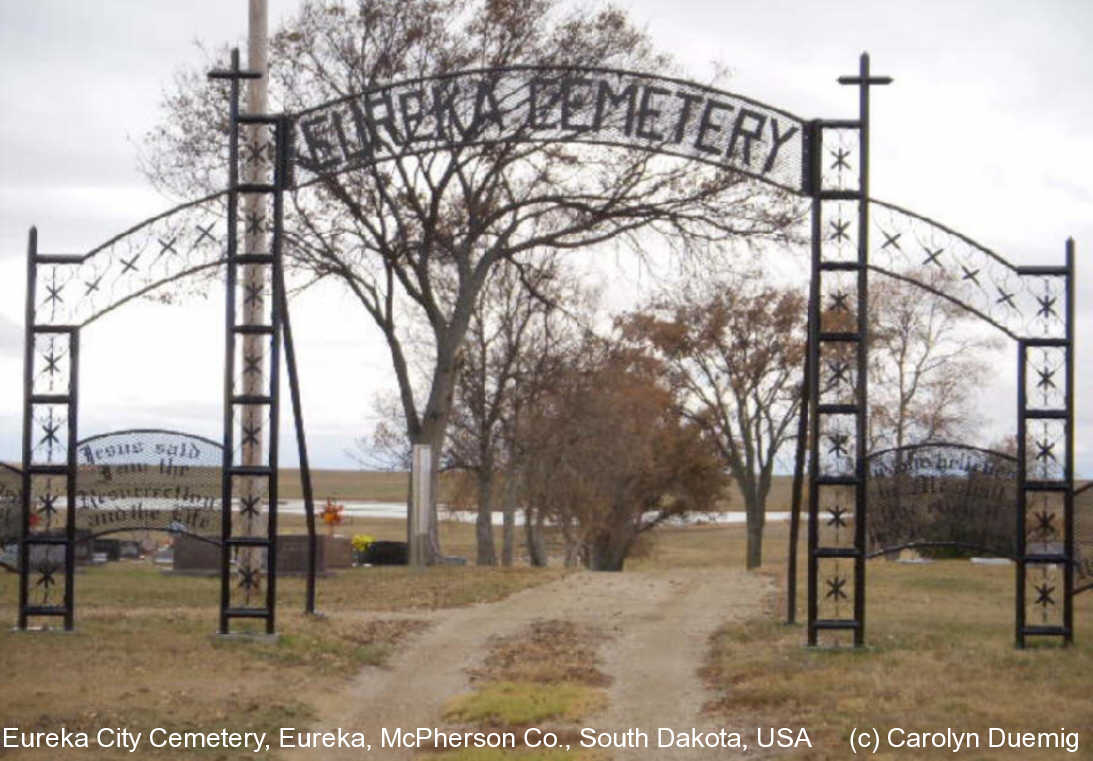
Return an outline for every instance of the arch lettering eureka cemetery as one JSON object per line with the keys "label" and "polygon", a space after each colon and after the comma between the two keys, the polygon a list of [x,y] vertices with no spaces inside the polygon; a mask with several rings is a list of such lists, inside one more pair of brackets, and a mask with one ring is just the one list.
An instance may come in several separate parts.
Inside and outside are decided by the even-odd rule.
{"label": "arch lettering eureka cemetery", "polygon": [[689,158],[758,177],[779,186],[799,192],[803,183],[803,122],[795,116],[746,98],[684,81],[635,73],[595,69],[527,67],[463,72],[449,76],[416,80],[380,87],[303,112],[297,119],[296,165],[312,179],[411,154],[464,145],[510,142],[560,142],[623,145]]}

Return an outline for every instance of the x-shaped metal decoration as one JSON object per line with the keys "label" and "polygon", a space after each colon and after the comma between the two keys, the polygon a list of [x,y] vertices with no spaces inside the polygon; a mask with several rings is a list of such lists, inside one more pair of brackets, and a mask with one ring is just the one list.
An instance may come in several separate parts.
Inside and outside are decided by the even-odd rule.
{"label": "x-shaped metal decoration", "polygon": [[832,374],[831,381],[836,384],[849,383],[849,363],[842,361],[834,362],[828,361],[828,366]]}
{"label": "x-shaped metal decoration", "polygon": [[131,271],[138,271],[136,264],[141,254],[139,252],[128,260],[123,257],[118,256],[123,268],[121,274],[123,275]]}
{"label": "x-shaped metal decoration", "polygon": [[1010,292],[1007,292],[1000,287],[996,286],[999,296],[995,303],[998,304],[1005,304],[1015,309],[1016,310],[1017,308],[1013,301],[1014,293]]}
{"label": "x-shaped metal decoration", "polygon": [[59,363],[63,355],[57,355],[55,348],[55,342],[51,338],[48,353],[41,356],[47,362],[44,370],[51,378],[60,371]]}
{"label": "x-shaped metal decoration", "polygon": [[55,504],[59,496],[51,493],[47,493],[39,496],[40,505],[38,512],[45,515],[48,522],[53,516],[59,512]]}
{"label": "x-shaped metal decoration", "polygon": [[1056,535],[1056,529],[1054,525],[1055,514],[1044,510],[1034,515],[1038,523],[1035,529],[1036,535],[1043,538],[1051,537]]}
{"label": "x-shaped metal decoration", "polygon": [[194,243],[194,247],[201,245],[207,238],[210,242],[215,243],[217,239],[212,235],[213,224],[209,224],[207,228],[200,225],[196,225],[199,234]]}
{"label": "x-shaped metal decoration", "polygon": [[1049,460],[1056,461],[1056,457],[1053,451],[1055,443],[1050,441],[1046,439],[1036,441],[1037,453],[1035,459],[1038,461],[1045,461]]}
{"label": "x-shaped metal decoration", "polygon": [[245,422],[242,426],[242,431],[243,435],[241,443],[242,446],[252,445],[259,446],[259,436],[262,430],[262,423],[249,424]]}
{"label": "x-shaped metal decoration", "polygon": [[831,165],[831,169],[850,169],[849,164],[845,161],[852,153],[847,149],[841,147],[834,151],[830,151],[831,156],[835,157],[835,162]]}
{"label": "x-shaped metal decoration", "polygon": [[1051,316],[1057,316],[1054,307],[1057,301],[1057,297],[1045,293],[1043,297],[1037,297],[1037,301],[1040,307],[1036,315],[1046,319]]}
{"label": "x-shaped metal decoration", "polygon": [[255,305],[263,303],[263,285],[256,283],[248,283],[244,285],[245,292],[244,297],[244,305]]}
{"label": "x-shaped metal decoration", "polygon": [[54,271],[52,283],[46,285],[47,292],[46,303],[52,305],[63,303],[63,298],[61,294],[63,287],[56,284],[56,275]]}
{"label": "x-shaped metal decoration", "polygon": [[825,595],[825,599],[833,598],[837,601],[841,599],[849,599],[844,589],[847,579],[841,576],[837,576],[834,578],[825,580],[828,589]]}
{"label": "x-shaped metal decoration", "polygon": [[42,438],[38,443],[40,445],[44,443],[53,444],[60,444],[57,434],[62,425],[53,421],[51,413],[50,419],[42,424],[41,428],[45,435]]}
{"label": "x-shaped metal decoration", "polygon": [[836,241],[849,240],[847,232],[850,225],[850,221],[845,221],[841,219],[831,221],[830,223],[834,231],[829,238]]}
{"label": "x-shaped metal decoration", "polygon": [[885,238],[885,240],[881,247],[883,249],[893,246],[897,250],[902,251],[899,241],[903,233],[898,233],[890,234],[882,230],[882,234]]}
{"label": "x-shaped metal decoration", "polygon": [[261,574],[259,568],[248,566],[241,566],[238,572],[240,576],[240,581],[239,586],[247,590],[257,590],[260,586]]}
{"label": "x-shaped metal decoration", "polygon": [[168,241],[164,241],[161,237],[157,239],[161,246],[161,250],[157,256],[157,260],[163,256],[169,254],[173,256],[179,253],[175,247],[178,238],[177,234]]}
{"label": "x-shaped metal decoration", "polygon": [[260,353],[255,355],[245,354],[243,358],[244,362],[244,375],[251,374],[255,374],[262,375],[262,370],[261,363],[264,356]]}
{"label": "x-shaped metal decoration", "polygon": [[43,563],[36,568],[39,576],[34,586],[40,586],[48,593],[49,589],[57,583],[53,576],[60,570],[60,565],[56,563]]}
{"label": "x-shaped metal decoration", "polygon": [[1056,605],[1055,601],[1051,595],[1055,591],[1055,587],[1047,584],[1047,582],[1044,582],[1034,588],[1038,594],[1035,604],[1045,608]]}
{"label": "x-shaped metal decoration", "polygon": [[251,495],[249,496],[242,496],[239,498],[240,502],[240,514],[247,517],[256,517],[260,514],[258,509],[261,499],[258,495]]}
{"label": "x-shaped metal decoration", "polygon": [[980,271],[979,269],[971,269],[963,265],[960,266],[963,271],[962,280],[969,280],[977,286],[981,287],[978,278]]}
{"label": "x-shaped metal decoration", "polygon": [[100,285],[105,273],[100,273],[97,278],[91,281],[84,281],[84,285],[86,286],[85,296],[92,294],[94,292],[99,290]]}
{"label": "x-shaped metal decoration", "polygon": [[926,254],[926,259],[923,260],[922,265],[925,266],[932,263],[937,265],[940,269],[944,269],[943,265],[938,259],[940,255],[944,252],[944,248],[938,248],[933,250],[923,245],[923,249]]}
{"label": "x-shaped metal decoration", "polygon": [[847,514],[848,510],[840,505],[838,505],[833,508],[828,508],[828,513],[831,517],[827,521],[827,526],[833,526],[837,528],[844,527],[848,525],[843,516]]}
{"label": "x-shaped metal decoration", "polygon": [[1043,368],[1038,368],[1036,371],[1039,377],[1036,387],[1046,390],[1049,388],[1055,388],[1055,384],[1053,378],[1056,370],[1045,367]]}
{"label": "x-shaped metal decoration", "polygon": [[831,446],[828,451],[829,454],[833,453],[837,456],[845,456],[847,453],[846,445],[850,437],[846,433],[836,432],[838,433],[828,434],[827,438],[831,441]]}
{"label": "x-shaped metal decoration", "polygon": [[265,231],[263,224],[265,220],[265,216],[258,212],[248,212],[245,216],[245,228],[247,234],[259,234]]}
{"label": "x-shaped metal decoration", "polygon": [[850,310],[847,301],[850,295],[840,290],[831,296],[831,309],[839,311],[844,311],[849,313]]}
{"label": "x-shaped metal decoration", "polygon": [[244,164],[248,165],[261,164],[266,161],[266,154],[271,146],[268,142],[255,143],[247,142],[244,148],[246,154],[244,157]]}

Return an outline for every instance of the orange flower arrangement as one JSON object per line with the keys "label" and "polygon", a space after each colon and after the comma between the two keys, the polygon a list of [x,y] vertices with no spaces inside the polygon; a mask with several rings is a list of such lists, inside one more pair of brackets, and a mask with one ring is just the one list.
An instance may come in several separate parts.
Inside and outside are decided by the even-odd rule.
{"label": "orange flower arrangement", "polygon": [[328,528],[328,533],[333,536],[334,527],[342,523],[343,517],[344,506],[339,504],[335,504],[332,498],[328,498],[324,507],[320,515],[322,520]]}

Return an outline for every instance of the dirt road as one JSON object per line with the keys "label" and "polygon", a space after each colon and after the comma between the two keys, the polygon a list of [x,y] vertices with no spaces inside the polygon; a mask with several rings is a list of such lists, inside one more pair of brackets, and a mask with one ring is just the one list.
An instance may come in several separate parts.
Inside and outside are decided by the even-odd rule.
{"label": "dirt road", "polygon": [[[440,716],[447,700],[470,689],[466,669],[482,662],[492,635],[510,635],[537,619],[562,619],[597,626],[612,637],[602,648],[603,671],[614,679],[608,690],[608,707],[604,715],[588,717],[585,725],[606,732],[642,728],[655,748],[657,727],[667,727],[689,732],[692,728],[714,730],[721,725],[701,716],[701,707],[709,696],[697,674],[706,654],[708,636],[724,623],[761,614],[763,599],[773,591],[770,581],[760,575],[725,569],[676,569],[656,572],[578,573],[541,587],[527,589],[499,602],[420,614],[433,625],[414,639],[384,668],[367,668],[346,688],[317,697],[316,704],[323,721],[312,729],[362,730],[375,748],[366,756],[359,751],[308,750],[284,751],[286,759],[411,759],[413,751],[378,750],[379,729],[444,726]],[[614,751],[615,759],[684,758],[693,761],[726,757],[726,750],[636,751]]]}

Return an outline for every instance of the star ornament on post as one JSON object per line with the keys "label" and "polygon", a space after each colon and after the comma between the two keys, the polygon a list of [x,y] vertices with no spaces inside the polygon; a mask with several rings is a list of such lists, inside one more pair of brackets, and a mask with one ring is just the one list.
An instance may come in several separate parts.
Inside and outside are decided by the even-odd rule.
{"label": "star ornament on post", "polygon": [[837,528],[844,527],[848,525],[844,517],[848,513],[847,509],[839,505],[832,508],[829,508],[828,513],[831,517],[827,520],[827,526],[833,526]]}
{"label": "star ornament on post", "polygon": [[848,452],[847,446],[849,439],[849,435],[839,432],[828,434],[827,438],[832,443],[828,450],[828,454],[833,454],[838,457],[847,456]]}
{"label": "star ornament on post", "polygon": [[837,576],[833,578],[825,580],[828,589],[825,595],[825,599],[829,599],[833,598],[836,601],[849,599],[844,589],[847,579],[841,576]]}
{"label": "star ornament on post", "polygon": [[261,584],[261,573],[259,568],[247,565],[249,566],[242,566],[237,570],[240,578],[239,587],[249,591],[247,592],[258,590]]}

